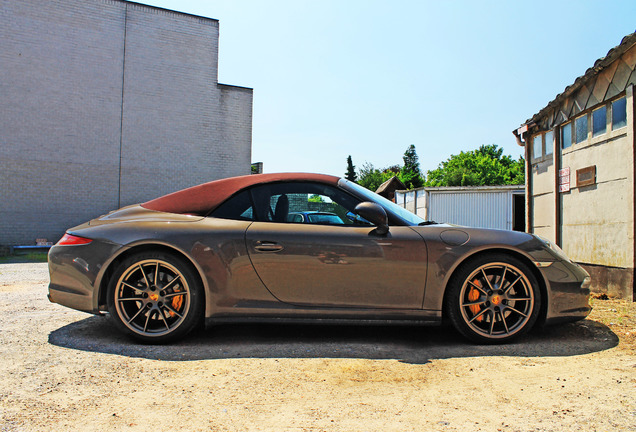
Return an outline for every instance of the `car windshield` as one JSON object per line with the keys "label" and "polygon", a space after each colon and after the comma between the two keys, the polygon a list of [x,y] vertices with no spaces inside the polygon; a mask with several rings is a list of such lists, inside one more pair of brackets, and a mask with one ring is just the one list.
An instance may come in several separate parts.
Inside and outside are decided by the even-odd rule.
{"label": "car windshield", "polygon": [[345,224],[336,214],[324,213],[308,213],[307,216],[308,221],[312,223],[340,224]]}
{"label": "car windshield", "polygon": [[345,179],[341,179],[340,181],[347,185],[345,186],[352,190],[360,196],[369,201],[375,202],[385,208],[388,212],[392,213],[412,225],[418,225],[426,222],[422,218],[378,194],[367,189],[355,183]]}

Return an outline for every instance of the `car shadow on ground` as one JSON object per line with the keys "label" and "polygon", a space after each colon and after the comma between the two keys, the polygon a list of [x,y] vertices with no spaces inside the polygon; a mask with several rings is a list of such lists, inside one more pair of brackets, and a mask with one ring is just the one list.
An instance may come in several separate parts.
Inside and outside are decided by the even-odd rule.
{"label": "car shadow on ground", "polygon": [[529,357],[572,356],[602,351],[618,346],[619,338],[606,326],[590,319],[535,331],[513,343],[502,345],[478,345],[468,342],[450,327],[391,326],[246,324],[220,325],[199,331],[176,343],[161,346],[139,344],[118,332],[109,318],[101,317],[90,317],[55,330],[49,334],[49,342],[56,346],[85,351],[113,354],[130,357],[172,361],[185,361],[215,359],[270,358],[336,358],[359,359],[393,359],[412,364],[423,364],[435,359],[483,356],[510,356]]}

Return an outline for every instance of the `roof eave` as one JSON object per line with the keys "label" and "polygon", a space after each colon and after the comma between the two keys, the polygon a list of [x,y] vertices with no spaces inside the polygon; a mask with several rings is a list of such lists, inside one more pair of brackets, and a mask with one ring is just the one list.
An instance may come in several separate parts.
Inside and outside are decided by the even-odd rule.
{"label": "roof eave", "polygon": [[540,119],[547,115],[553,109],[559,105],[565,99],[569,97],[602,71],[609,66],[627,51],[636,45],[636,32],[624,37],[619,45],[609,50],[605,56],[597,60],[592,67],[588,68],[584,74],[575,79],[574,83],[566,87],[563,92],[559,94],[542,109],[525,122],[521,127],[512,132],[516,135],[525,126],[531,127],[538,123]]}

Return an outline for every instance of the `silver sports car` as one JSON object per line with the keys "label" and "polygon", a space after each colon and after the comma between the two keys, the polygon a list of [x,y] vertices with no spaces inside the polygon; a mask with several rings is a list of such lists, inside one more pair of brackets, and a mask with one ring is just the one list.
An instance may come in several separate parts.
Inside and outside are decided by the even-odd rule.
{"label": "silver sports car", "polygon": [[[464,336],[478,343],[507,342],[525,333],[534,326],[583,319],[589,314],[589,275],[554,244],[537,236],[519,232],[468,228],[426,221],[372,192],[350,181],[327,175],[286,173],[253,175],[219,180],[189,188],[137,205],[128,206],[68,230],[49,253],[50,282],[49,298],[52,302],[95,314],[109,313],[122,331],[143,342],[162,343],[180,338],[199,325],[232,322],[282,322],[439,324],[447,320]],[[330,213],[331,217],[297,222],[290,214]]]}

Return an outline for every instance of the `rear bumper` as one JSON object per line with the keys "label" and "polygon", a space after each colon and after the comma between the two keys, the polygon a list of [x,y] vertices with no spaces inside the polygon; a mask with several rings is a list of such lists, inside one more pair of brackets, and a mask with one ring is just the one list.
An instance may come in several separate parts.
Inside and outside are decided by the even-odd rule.
{"label": "rear bumper", "polygon": [[99,292],[99,282],[105,268],[104,264],[120,246],[115,244],[93,241],[92,243],[84,245],[53,246],[49,252],[48,257],[50,282],[48,297],[50,301],[70,308],[90,313],[99,314],[98,296]]}
{"label": "rear bumper", "polygon": [[90,313],[99,314],[99,312],[93,308],[93,298],[92,293],[84,293],[73,290],[63,286],[52,284],[49,284],[49,292],[47,296],[49,301],[74,309]]}

